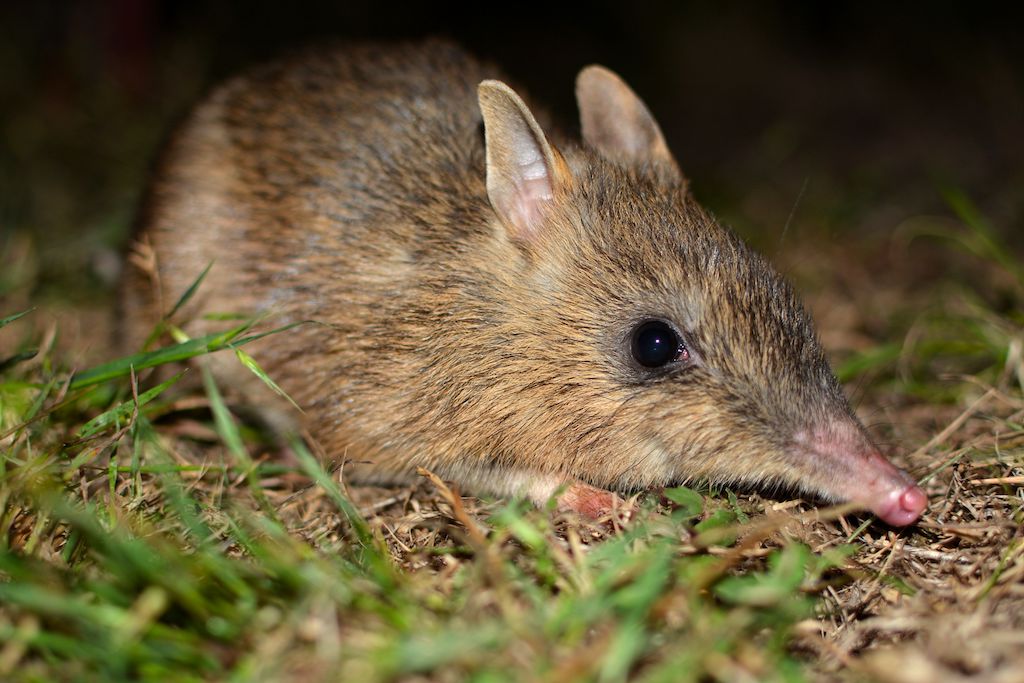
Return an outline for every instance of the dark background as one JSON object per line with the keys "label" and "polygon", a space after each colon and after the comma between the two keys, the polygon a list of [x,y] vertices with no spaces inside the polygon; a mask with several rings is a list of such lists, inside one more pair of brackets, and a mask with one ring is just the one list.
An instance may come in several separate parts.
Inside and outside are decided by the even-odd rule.
{"label": "dark background", "polygon": [[215,81],[246,65],[317,40],[389,40],[446,34],[497,63],[570,124],[574,123],[573,79],[580,66],[598,61],[621,73],[653,110],[700,200],[760,246],[811,239],[840,242],[890,233],[917,216],[952,215],[942,195],[952,189],[970,196],[1010,245],[1021,247],[1024,176],[1023,11],[973,3],[832,3],[600,2],[581,7],[557,4],[338,2],[252,3],[111,0],[107,2],[15,2],[0,6],[0,206],[0,298],[29,281],[34,296],[94,298],[110,287],[152,159],[176,119]]}

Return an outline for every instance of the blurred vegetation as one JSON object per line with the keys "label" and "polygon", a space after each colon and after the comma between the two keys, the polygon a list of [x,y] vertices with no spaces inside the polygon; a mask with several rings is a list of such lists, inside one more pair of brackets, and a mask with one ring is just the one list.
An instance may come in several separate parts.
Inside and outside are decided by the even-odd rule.
{"label": "blurred vegetation", "polygon": [[46,296],[94,298],[113,280],[148,171],[172,125],[211,83],[252,62],[316,40],[394,40],[432,34],[448,35],[501,65],[571,125],[575,118],[571,79],[582,64],[600,61],[620,71],[650,104],[702,201],[771,254],[804,235],[840,241],[883,232],[918,214],[947,213],[938,188],[943,182],[962,188],[1006,234],[1012,248],[1019,248],[1024,200],[1024,107],[1020,11],[933,2],[926,11],[880,4],[760,3],[725,10],[713,2],[593,3],[584,8],[546,5],[542,14],[526,5],[506,12],[500,23],[469,5],[444,5],[311,2],[292,9],[273,2],[76,1],[6,4],[0,10],[0,196],[0,248],[10,249],[12,235],[28,233],[40,273],[35,286]]}

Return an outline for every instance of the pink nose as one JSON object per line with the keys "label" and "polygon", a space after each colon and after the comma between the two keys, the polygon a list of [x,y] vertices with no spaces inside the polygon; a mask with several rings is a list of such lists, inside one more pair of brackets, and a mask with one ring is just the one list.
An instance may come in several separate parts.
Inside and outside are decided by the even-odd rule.
{"label": "pink nose", "polygon": [[910,475],[892,464],[874,447],[861,427],[849,419],[836,421],[809,431],[798,432],[794,439],[798,449],[819,463],[819,468],[831,473],[832,484],[824,491],[831,499],[853,501],[870,510],[883,521],[894,526],[904,526],[915,522],[927,507],[927,496]]}
{"label": "pink nose", "polygon": [[917,520],[921,515],[927,506],[928,500],[924,491],[917,486],[912,484],[901,489],[895,489],[872,507],[872,511],[881,519],[892,526],[905,526]]}

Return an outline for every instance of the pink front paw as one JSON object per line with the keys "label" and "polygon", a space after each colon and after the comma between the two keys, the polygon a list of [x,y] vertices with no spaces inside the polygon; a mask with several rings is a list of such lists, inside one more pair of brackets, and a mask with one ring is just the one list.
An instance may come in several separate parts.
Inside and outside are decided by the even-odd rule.
{"label": "pink front paw", "polygon": [[624,520],[630,518],[632,511],[632,507],[615,493],[577,481],[570,484],[558,499],[559,509],[571,511],[591,519],[598,519],[610,516],[618,516]]}

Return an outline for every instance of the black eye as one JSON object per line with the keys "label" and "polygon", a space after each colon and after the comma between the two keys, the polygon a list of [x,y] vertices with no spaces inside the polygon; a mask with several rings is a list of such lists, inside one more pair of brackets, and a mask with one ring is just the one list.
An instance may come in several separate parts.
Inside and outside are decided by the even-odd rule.
{"label": "black eye", "polygon": [[660,320],[653,320],[641,324],[634,330],[631,348],[634,359],[641,365],[649,368],[661,367],[675,361],[685,360],[688,356],[687,350],[679,336],[668,323]]}

